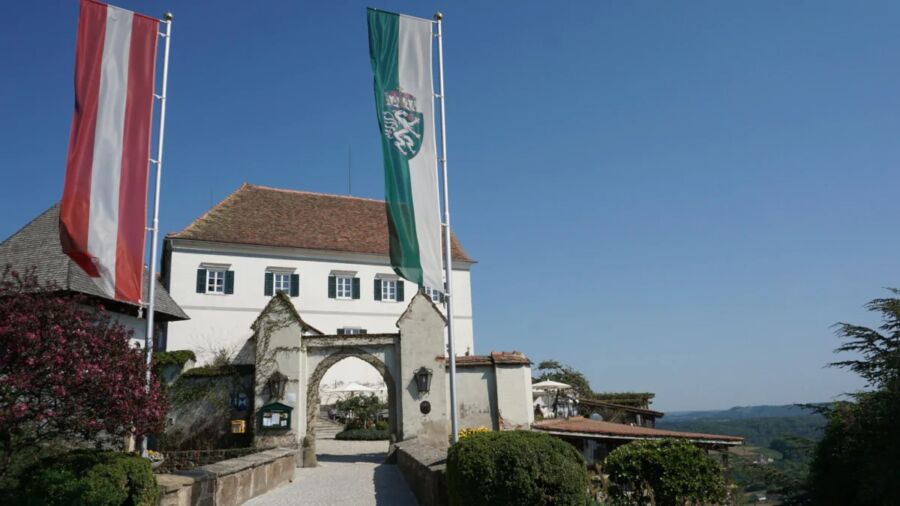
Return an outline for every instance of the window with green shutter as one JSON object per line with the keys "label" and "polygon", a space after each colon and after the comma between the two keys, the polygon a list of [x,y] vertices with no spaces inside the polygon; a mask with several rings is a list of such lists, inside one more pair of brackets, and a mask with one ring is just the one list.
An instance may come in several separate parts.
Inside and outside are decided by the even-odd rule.
{"label": "window with green shutter", "polygon": [[374,281],[374,300],[378,301],[382,301],[382,280],[377,277]]}
{"label": "window with green shutter", "polygon": [[337,297],[336,292],[336,276],[330,275],[328,278],[328,298],[334,299]]}
{"label": "window with green shutter", "polygon": [[352,279],[352,298],[355,299],[360,299],[360,279],[355,277],[353,278]]}
{"label": "window with green shutter", "polygon": [[226,294],[234,294],[234,271],[225,271],[225,275],[224,292]]}
{"label": "window with green shutter", "polygon": [[274,273],[270,272],[266,272],[264,276],[264,296],[270,296],[274,295]]}
{"label": "window with green shutter", "polygon": [[197,270],[196,285],[196,293],[206,293],[207,274],[207,270],[202,268]]}
{"label": "window with green shutter", "polygon": [[299,297],[299,274],[291,274],[290,281],[290,297]]}

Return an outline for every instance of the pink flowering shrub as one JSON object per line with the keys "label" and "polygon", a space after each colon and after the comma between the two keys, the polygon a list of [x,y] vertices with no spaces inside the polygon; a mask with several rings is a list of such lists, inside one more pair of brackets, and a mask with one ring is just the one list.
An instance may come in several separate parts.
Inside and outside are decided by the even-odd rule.
{"label": "pink flowering shrub", "polygon": [[161,430],[167,407],[155,374],[148,394],[145,389],[146,365],[143,351],[129,344],[131,331],[113,321],[105,310],[86,298],[60,292],[52,286],[40,286],[32,270],[20,275],[8,267],[0,275],[0,458],[0,475],[13,454],[20,449],[34,448],[51,441],[71,443],[96,441],[99,434],[120,437],[132,431],[139,436]]}

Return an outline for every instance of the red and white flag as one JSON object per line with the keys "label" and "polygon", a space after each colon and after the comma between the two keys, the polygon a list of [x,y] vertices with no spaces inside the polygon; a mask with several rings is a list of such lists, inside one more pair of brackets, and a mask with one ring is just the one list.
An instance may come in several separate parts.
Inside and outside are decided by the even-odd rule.
{"label": "red and white flag", "polygon": [[82,0],[77,35],[75,74],[75,106],[68,151],[65,182],[60,211],[60,236],[63,249],[98,285],[110,298],[135,303],[140,302],[142,291],[149,161],[159,20],[91,0]]}

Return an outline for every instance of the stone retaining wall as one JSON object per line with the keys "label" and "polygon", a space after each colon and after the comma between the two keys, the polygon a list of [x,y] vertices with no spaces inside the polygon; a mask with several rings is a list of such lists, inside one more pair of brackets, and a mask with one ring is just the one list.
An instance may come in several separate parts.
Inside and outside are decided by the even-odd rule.
{"label": "stone retaining wall", "polygon": [[160,506],[237,506],[255,497],[292,481],[294,477],[296,450],[284,448],[275,449],[223,461],[175,474],[163,474],[155,475],[160,489]]}
{"label": "stone retaining wall", "polygon": [[447,449],[425,445],[413,439],[395,444],[391,450],[397,461],[397,465],[421,506],[447,506],[449,503],[446,470]]}

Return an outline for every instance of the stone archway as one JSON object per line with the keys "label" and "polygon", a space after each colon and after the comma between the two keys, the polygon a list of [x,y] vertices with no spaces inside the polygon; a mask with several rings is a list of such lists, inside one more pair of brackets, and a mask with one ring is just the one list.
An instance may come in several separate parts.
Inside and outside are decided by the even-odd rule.
{"label": "stone archway", "polygon": [[393,376],[387,366],[382,360],[361,348],[354,346],[341,346],[321,361],[307,379],[306,386],[306,433],[313,448],[315,444],[315,421],[319,413],[320,406],[319,389],[321,380],[330,368],[342,360],[352,357],[357,358],[374,367],[383,378],[388,394],[389,429],[392,436],[396,438],[397,434],[397,412],[395,382]]}
{"label": "stone archway", "polygon": [[[303,466],[315,466],[315,422],[319,412],[319,386],[326,372],[341,360],[354,357],[373,366],[382,377],[388,392],[389,428],[392,437],[399,441],[414,437],[445,443],[449,428],[447,390],[444,355],[444,317],[429,299],[421,293],[415,296],[397,323],[398,333],[343,335],[326,335],[305,323],[300,317],[289,298],[280,293],[273,297],[253,325],[254,335],[252,341],[255,358],[255,421],[254,445],[260,447],[309,445],[304,448]],[[430,390],[418,391],[414,376],[423,367],[433,374]],[[267,413],[276,413],[268,418],[282,421],[278,427],[264,426],[263,419]],[[271,381],[276,372],[284,379],[279,382]],[[313,454],[307,463],[306,457],[310,449]]]}

